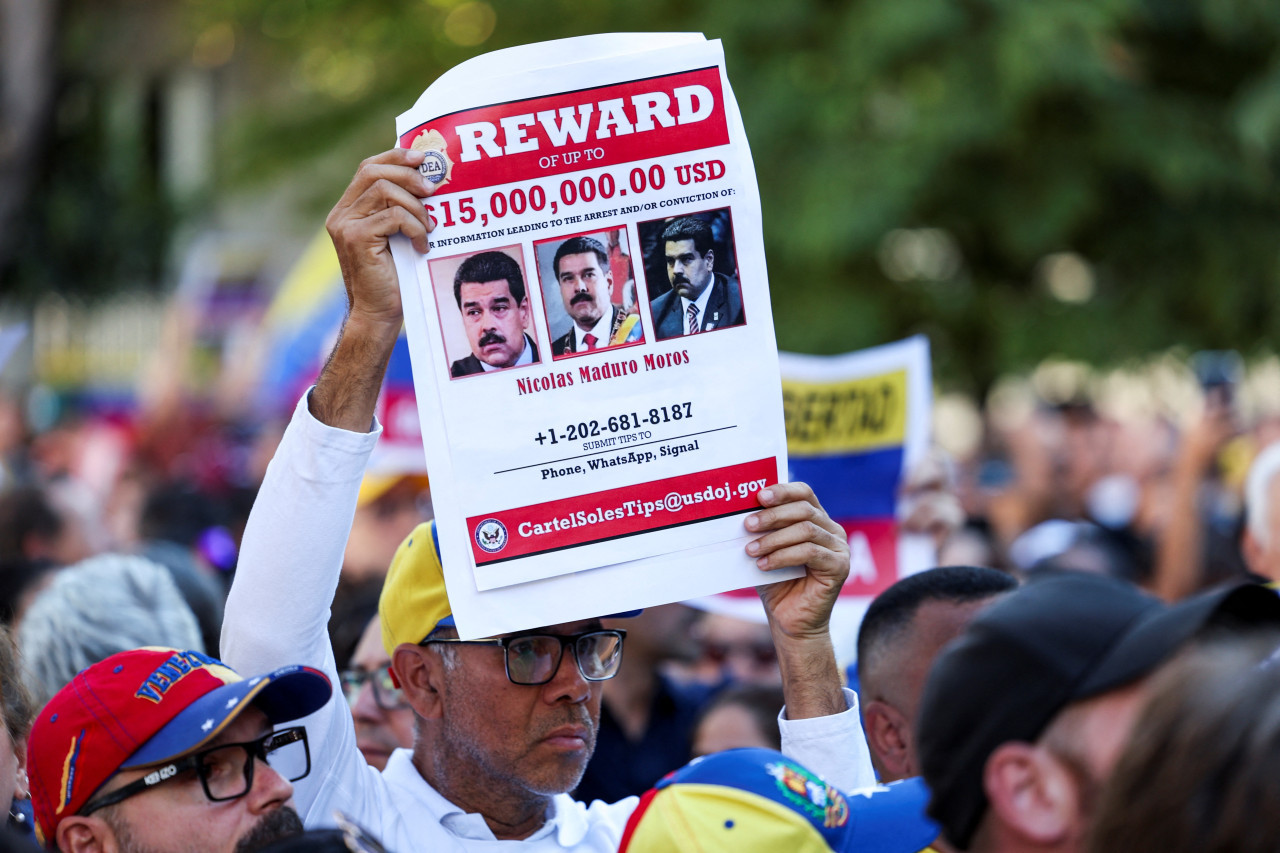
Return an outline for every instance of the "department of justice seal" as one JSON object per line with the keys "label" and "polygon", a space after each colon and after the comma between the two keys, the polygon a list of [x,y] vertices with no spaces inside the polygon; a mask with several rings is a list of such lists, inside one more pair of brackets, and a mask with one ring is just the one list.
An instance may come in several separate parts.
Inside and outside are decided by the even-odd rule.
{"label": "department of justice seal", "polygon": [[496,519],[491,518],[483,521],[475,528],[475,543],[484,551],[488,553],[496,553],[502,550],[508,542],[508,531],[503,523]]}

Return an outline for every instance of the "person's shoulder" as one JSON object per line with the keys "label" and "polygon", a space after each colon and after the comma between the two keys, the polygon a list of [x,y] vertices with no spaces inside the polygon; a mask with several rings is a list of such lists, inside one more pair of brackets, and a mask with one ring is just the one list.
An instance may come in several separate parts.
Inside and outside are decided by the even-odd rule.
{"label": "person's shoulder", "polygon": [[572,327],[566,334],[554,340],[552,344],[552,355],[557,356],[564,355],[573,352],[572,346],[574,333]]}
{"label": "person's shoulder", "polygon": [[742,299],[740,284],[736,277],[716,273],[717,286],[720,280],[724,282],[723,292],[724,296],[724,303],[731,320],[725,325],[737,325],[744,322]]}
{"label": "person's shoulder", "polygon": [[678,313],[678,308],[673,311],[671,304],[674,299],[677,307],[679,303],[679,298],[675,293],[674,289],[670,289],[652,299],[650,309],[654,324],[660,328],[666,326],[678,326],[679,322],[675,319]]}
{"label": "person's shoulder", "polygon": [[456,377],[471,375],[484,371],[474,353],[461,359],[454,361],[451,366],[451,376]]}
{"label": "person's shoulder", "polygon": [[717,285],[723,284],[727,293],[733,293],[739,291],[739,283],[736,277],[717,272],[713,274]]}

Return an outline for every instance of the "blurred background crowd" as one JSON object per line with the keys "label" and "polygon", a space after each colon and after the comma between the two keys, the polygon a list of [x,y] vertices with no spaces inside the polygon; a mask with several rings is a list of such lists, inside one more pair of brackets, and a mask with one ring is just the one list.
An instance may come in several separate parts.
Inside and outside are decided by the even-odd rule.
{"label": "blurred background crowd", "polygon": [[[26,659],[25,685],[40,703],[81,667],[118,649],[156,643],[216,653],[221,613],[248,510],[290,411],[327,350],[343,301],[334,263],[314,231],[360,159],[389,145],[395,117],[443,70],[477,53],[529,41],[609,30],[694,29],[722,39],[759,173],[779,347],[801,353],[836,354],[923,332],[931,341],[935,385],[934,450],[924,471],[933,499],[903,502],[902,524],[934,536],[939,564],[986,566],[1019,576],[1049,564],[1121,577],[1173,602],[1226,579],[1280,575],[1280,545],[1247,528],[1245,506],[1266,500],[1267,481],[1250,496],[1246,476],[1263,449],[1280,437],[1280,184],[1280,7],[1266,0],[1092,0],[1074,3],[802,0],[781,4],[486,0],[218,0],[0,1],[0,614]],[[633,773],[588,774],[579,795],[610,799],[641,791],[689,755],[735,745],[777,745],[778,671],[766,627],[673,604],[630,621],[623,673],[607,684],[598,761]],[[388,679],[375,621],[380,580],[400,539],[431,514],[430,484],[420,466],[396,465],[365,480],[331,629],[365,754],[376,764],[412,737],[411,718]]]}

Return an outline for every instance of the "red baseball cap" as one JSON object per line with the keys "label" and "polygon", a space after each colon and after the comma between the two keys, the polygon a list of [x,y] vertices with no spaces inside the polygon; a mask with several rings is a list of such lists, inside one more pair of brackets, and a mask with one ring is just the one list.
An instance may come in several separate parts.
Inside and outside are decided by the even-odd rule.
{"label": "red baseball cap", "polygon": [[246,679],[223,663],[200,652],[161,648],[144,648],[116,654],[81,671],[39,711],[28,738],[27,768],[38,839],[50,844],[62,818],[77,813],[106,781],[119,771],[154,765],[172,760],[204,747],[251,704],[263,711],[272,726],[299,718],[322,708],[333,692],[328,678],[318,670],[296,665]]}

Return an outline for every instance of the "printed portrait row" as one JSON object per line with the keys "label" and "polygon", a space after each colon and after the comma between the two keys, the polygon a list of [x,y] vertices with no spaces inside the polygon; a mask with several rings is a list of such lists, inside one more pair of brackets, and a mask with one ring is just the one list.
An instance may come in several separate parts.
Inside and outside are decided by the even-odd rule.
{"label": "printed portrait row", "polygon": [[[429,265],[450,374],[455,379],[613,349],[745,325],[730,209],[719,209],[637,223],[634,248],[629,227],[570,233],[533,242],[536,281],[529,274],[520,244],[429,260]],[[639,276],[631,255],[638,249],[642,261]],[[545,321],[542,333],[534,319],[539,313]]]}

